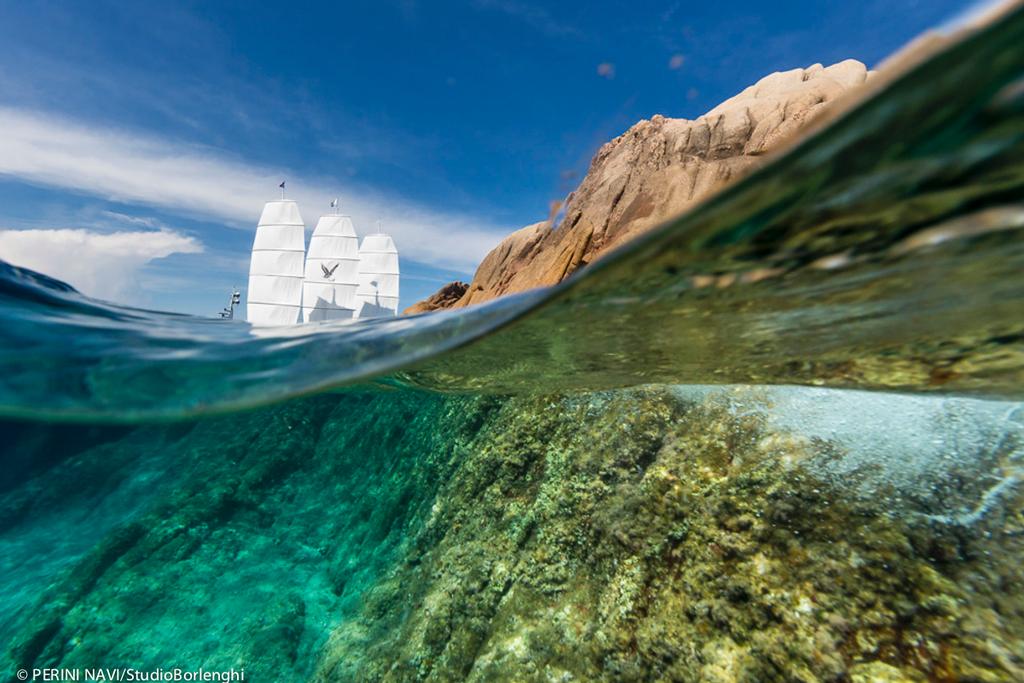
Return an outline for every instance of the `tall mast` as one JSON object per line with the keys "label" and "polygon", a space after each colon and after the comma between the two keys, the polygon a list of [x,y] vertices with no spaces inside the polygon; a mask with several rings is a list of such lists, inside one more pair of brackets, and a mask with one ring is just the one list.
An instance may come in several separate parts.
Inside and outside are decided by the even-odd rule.
{"label": "tall mast", "polygon": [[222,310],[219,315],[223,319],[232,320],[234,317],[234,310],[236,305],[240,304],[240,299],[241,295],[239,290],[237,287],[233,287],[229,300],[229,305]]}

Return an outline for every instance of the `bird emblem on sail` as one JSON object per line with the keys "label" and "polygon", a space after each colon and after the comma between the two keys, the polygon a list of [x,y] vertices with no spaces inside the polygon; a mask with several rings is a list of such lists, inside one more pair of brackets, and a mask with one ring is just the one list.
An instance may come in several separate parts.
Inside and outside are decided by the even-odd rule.
{"label": "bird emblem on sail", "polygon": [[329,269],[326,264],[320,264],[324,279],[328,280],[332,280],[335,272],[340,264],[336,263]]}

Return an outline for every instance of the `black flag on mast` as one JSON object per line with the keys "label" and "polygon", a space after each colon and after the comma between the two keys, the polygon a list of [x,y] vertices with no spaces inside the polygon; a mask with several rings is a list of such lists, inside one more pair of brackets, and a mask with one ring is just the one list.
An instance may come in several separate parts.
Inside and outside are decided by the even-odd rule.
{"label": "black flag on mast", "polygon": [[282,181],[279,186],[282,190],[285,189],[285,185],[286,185],[285,181]]}

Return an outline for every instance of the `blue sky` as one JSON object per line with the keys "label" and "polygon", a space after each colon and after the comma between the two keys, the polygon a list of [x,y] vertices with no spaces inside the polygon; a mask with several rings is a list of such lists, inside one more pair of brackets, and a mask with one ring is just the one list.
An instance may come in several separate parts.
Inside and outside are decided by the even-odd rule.
{"label": "blue sky", "polygon": [[324,2],[7,2],[0,5],[0,234],[0,258],[27,261],[98,296],[136,305],[211,315],[225,303],[230,286],[245,284],[252,236],[261,207],[285,177],[310,229],[333,196],[339,196],[363,233],[380,217],[403,253],[402,306],[407,306],[453,278],[467,279],[484,253],[510,231],[546,217],[550,203],[572,191],[599,145],[652,114],[692,119],[772,71],[856,58],[872,66],[924,30],[942,24],[970,4],[945,0],[865,0],[861,2],[659,2],[495,0]]}

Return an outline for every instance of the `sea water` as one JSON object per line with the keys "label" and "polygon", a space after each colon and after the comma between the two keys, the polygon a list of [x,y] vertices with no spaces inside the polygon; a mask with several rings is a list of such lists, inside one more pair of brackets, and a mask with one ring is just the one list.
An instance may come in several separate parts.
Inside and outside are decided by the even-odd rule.
{"label": "sea water", "polygon": [[269,328],[126,308],[92,300],[43,275],[0,266],[0,660],[5,678],[34,669],[242,672],[254,681],[355,680],[1011,681],[1024,679],[1024,120],[1024,19],[1019,10],[908,69],[787,153],[696,210],[636,240],[555,288],[519,294],[472,309],[361,323]]}

